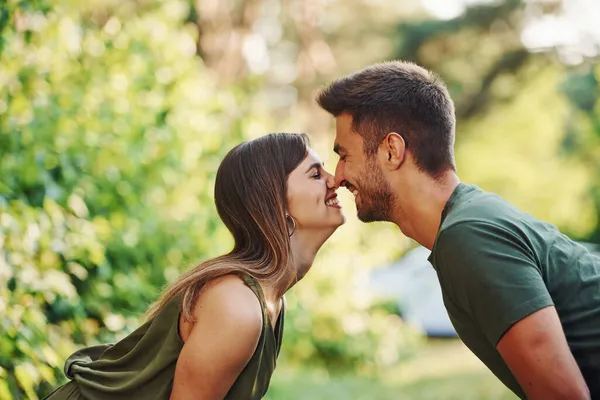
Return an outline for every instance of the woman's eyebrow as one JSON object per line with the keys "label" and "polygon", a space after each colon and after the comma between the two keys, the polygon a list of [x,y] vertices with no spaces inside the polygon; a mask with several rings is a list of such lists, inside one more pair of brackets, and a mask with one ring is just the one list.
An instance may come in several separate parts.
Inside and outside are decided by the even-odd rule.
{"label": "woman's eyebrow", "polygon": [[307,170],[304,172],[307,173],[312,169],[315,168],[320,168],[324,166],[324,165],[325,164],[316,162],[312,164],[311,164]]}

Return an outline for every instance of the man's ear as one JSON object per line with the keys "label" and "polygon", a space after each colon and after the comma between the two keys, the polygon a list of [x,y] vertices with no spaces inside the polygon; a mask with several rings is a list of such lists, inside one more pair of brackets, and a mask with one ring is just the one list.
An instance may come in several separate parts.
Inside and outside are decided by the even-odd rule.
{"label": "man's ear", "polygon": [[395,132],[389,132],[378,147],[382,165],[386,170],[396,170],[402,165],[406,157],[406,143],[403,137],[399,134]]}

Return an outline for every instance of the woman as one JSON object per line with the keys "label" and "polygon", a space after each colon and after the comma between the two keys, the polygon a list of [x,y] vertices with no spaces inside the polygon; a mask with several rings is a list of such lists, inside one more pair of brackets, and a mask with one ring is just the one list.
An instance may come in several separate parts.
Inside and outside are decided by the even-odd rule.
{"label": "woman", "polygon": [[284,294],[308,272],[320,247],[345,220],[337,200],[332,176],[323,169],[322,163],[311,149],[306,134],[270,134],[239,145],[227,154],[218,169],[215,188],[215,202],[220,217],[234,237],[234,248],[230,253],[205,261],[184,274],[167,288],[158,301],[149,308],[147,322],[115,345],[95,346],[78,351],[69,357],[65,365],[65,373],[72,380],[45,397],[52,400],[71,399],[169,399],[174,400],[261,399],[266,393],[281,345],[285,307]]}

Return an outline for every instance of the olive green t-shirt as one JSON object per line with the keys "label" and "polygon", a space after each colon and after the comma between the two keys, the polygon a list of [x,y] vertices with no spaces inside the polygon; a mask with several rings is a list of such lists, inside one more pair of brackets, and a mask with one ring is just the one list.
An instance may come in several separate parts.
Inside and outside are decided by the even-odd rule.
{"label": "olive green t-shirt", "polygon": [[443,210],[441,225],[429,259],[436,270],[441,286],[444,302],[452,323],[461,339],[500,380],[521,398],[526,396],[497,350],[496,345],[507,330],[521,319],[547,306],[555,306],[569,345],[594,398],[600,397],[600,258],[559,232],[553,225],[538,220],[530,215],[520,211],[496,195],[486,192],[475,186],[460,183],[454,191]]}

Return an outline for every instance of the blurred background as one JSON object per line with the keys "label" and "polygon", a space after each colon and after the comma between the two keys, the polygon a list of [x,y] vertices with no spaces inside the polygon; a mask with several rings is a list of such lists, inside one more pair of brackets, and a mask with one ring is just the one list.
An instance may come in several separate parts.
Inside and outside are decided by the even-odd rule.
{"label": "blurred background", "polygon": [[[314,97],[319,88],[334,78],[376,62],[393,59],[412,60],[442,75],[453,96],[458,116],[456,155],[461,179],[497,193],[534,216],[553,223],[571,237],[592,247],[600,242],[600,111],[599,96],[600,4],[597,0],[120,0],[0,0],[0,399],[38,399],[65,380],[61,369],[66,357],[81,346],[117,340],[137,327],[146,308],[164,284],[198,261],[229,250],[232,242],[215,213],[212,194],[216,170],[223,155],[238,142],[275,131],[308,132],[330,171],[335,167],[333,119],[315,105]],[[425,252],[389,224],[359,224],[349,193],[339,192],[349,220],[324,247],[308,277],[288,294],[289,311],[282,354],[267,399],[515,399],[456,338],[439,297],[439,290]]]}

